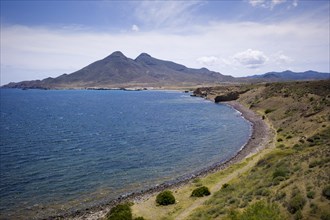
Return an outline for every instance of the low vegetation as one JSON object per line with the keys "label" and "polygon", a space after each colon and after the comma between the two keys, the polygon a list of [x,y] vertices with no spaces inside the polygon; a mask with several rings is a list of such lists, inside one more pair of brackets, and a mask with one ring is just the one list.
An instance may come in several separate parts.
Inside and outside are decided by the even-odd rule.
{"label": "low vegetation", "polygon": [[329,200],[330,200],[330,185],[328,185],[324,187],[322,191],[322,195]]}
{"label": "low vegetation", "polygon": [[133,219],[131,209],[130,204],[126,203],[124,204],[120,204],[112,208],[108,214],[107,213],[107,217],[106,215],[107,220],[131,220]]}
{"label": "low vegetation", "polygon": [[227,216],[227,220],[257,220],[261,219],[274,220],[282,220],[283,217],[281,215],[279,206],[275,204],[266,203],[265,201],[259,201],[247,207],[242,213],[241,213],[236,210],[231,210]]}
{"label": "low vegetation", "polygon": [[175,197],[173,195],[171,191],[167,190],[166,190],[162,192],[157,195],[156,199],[156,203],[159,205],[165,206],[168,205],[175,204]]}
{"label": "low vegetation", "polygon": [[211,194],[209,190],[206,186],[203,186],[199,187],[193,190],[191,196],[192,197],[200,197],[207,196]]}
{"label": "low vegetation", "polygon": [[133,218],[131,207],[132,204],[128,203],[123,203],[125,204],[119,204],[111,209],[109,213],[106,215],[106,219],[109,220],[144,220],[144,218],[142,217]]}

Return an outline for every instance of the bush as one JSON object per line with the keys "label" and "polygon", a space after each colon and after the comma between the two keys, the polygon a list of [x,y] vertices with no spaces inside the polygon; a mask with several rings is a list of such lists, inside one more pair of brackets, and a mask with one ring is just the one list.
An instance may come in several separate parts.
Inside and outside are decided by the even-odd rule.
{"label": "bush", "polygon": [[278,177],[283,177],[285,178],[289,172],[290,171],[286,168],[284,167],[280,167],[276,169],[273,173],[273,179],[277,178]]}
{"label": "bush", "polygon": [[324,189],[323,187],[322,194],[322,195],[328,199],[329,201],[330,199],[330,185],[326,186]]}
{"label": "bush", "polygon": [[315,192],[314,191],[311,191],[307,192],[307,197],[311,199],[313,199],[315,196]]}
{"label": "bush", "polygon": [[288,139],[290,139],[294,136],[289,135],[285,138]]}
{"label": "bush", "polygon": [[255,192],[255,195],[263,196],[267,196],[270,195],[270,191],[269,190],[264,188],[260,188],[259,190],[258,188]]}
{"label": "bush", "polygon": [[206,186],[202,186],[200,187],[199,187],[193,190],[192,195],[191,193],[191,197],[200,197],[207,196],[211,194],[209,190]]}
{"label": "bush", "polygon": [[295,144],[293,147],[294,150],[299,151],[303,150],[303,146],[298,144]]}
{"label": "bush", "polygon": [[175,198],[172,193],[171,191],[167,190],[164,191],[158,194],[156,198],[156,202],[157,204],[166,206],[167,205],[174,204],[175,202]]}
{"label": "bush", "polygon": [[133,220],[146,220],[142,217],[138,217]]}
{"label": "bush", "polygon": [[222,189],[224,189],[228,187],[229,185],[230,184],[226,183],[222,185]]}
{"label": "bush", "polygon": [[134,219],[132,217],[131,208],[129,204],[127,203],[123,204],[120,204],[112,208],[108,214],[106,215],[106,219],[109,220],[130,220]]}
{"label": "bush", "polygon": [[305,198],[299,193],[300,194],[298,194],[291,198],[289,202],[288,201],[288,205],[287,210],[292,214],[296,213],[298,210],[302,210],[306,202]]}

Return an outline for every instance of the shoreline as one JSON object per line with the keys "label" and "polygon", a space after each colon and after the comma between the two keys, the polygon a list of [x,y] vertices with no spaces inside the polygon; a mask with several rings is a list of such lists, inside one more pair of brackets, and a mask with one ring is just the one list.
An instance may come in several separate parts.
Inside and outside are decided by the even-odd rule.
{"label": "shoreline", "polygon": [[239,162],[265,148],[272,139],[273,134],[271,129],[260,115],[245,107],[237,101],[221,102],[224,104],[236,110],[241,113],[241,117],[250,122],[252,127],[252,131],[248,140],[234,156],[225,161],[216,163],[193,174],[186,175],[181,178],[152,187],[148,189],[142,190],[139,192],[135,192],[129,193],[107,203],[93,207],[57,216],[52,216],[46,219],[65,219],[80,220],[84,219],[93,220],[99,219],[105,216],[110,209],[120,203],[132,201],[137,202],[142,201],[149,197],[166,189],[177,188],[187,184],[195,178],[203,177],[211,173],[214,173],[225,169],[231,165]]}

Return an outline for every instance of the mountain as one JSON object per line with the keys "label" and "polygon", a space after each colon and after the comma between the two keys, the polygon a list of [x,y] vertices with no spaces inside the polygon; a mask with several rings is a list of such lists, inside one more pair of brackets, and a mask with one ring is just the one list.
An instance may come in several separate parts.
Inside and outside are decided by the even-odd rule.
{"label": "mountain", "polygon": [[289,70],[281,72],[270,72],[263,74],[259,75],[255,75],[247,77],[244,78],[247,79],[257,79],[265,81],[285,81],[304,80],[321,80],[330,79],[330,73],[322,73],[310,70],[309,71],[301,72],[293,72]]}
{"label": "mountain", "polygon": [[128,58],[122,52],[117,51],[101,60],[95,62],[77,71],[70,74],[64,74],[56,78],[48,78],[41,80],[26,81],[15,83],[10,83],[4,86],[6,88],[35,88],[46,89],[69,88],[104,88],[125,87],[148,86],[173,86],[196,85],[204,83],[216,83],[233,81],[235,77],[223,75],[217,72],[211,71],[205,68],[197,69],[189,68],[183,65],[168,61],[157,59],[145,53],[140,54],[135,60]]}

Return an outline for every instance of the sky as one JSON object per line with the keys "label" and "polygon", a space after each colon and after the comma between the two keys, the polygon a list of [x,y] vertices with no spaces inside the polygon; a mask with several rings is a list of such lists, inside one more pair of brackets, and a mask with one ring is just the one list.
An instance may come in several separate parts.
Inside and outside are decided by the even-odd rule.
{"label": "sky", "polygon": [[158,59],[170,60],[192,68],[205,68],[225,74],[238,77],[276,71],[292,70],[298,72],[313,70],[323,72],[330,72],[330,0],[256,0],[164,1],[64,1],[57,0],[47,1],[35,1],[1,0],[1,85],[26,80],[42,79],[76,71],[97,60],[102,59],[115,51],[120,51],[133,60],[140,54],[144,52]]}

